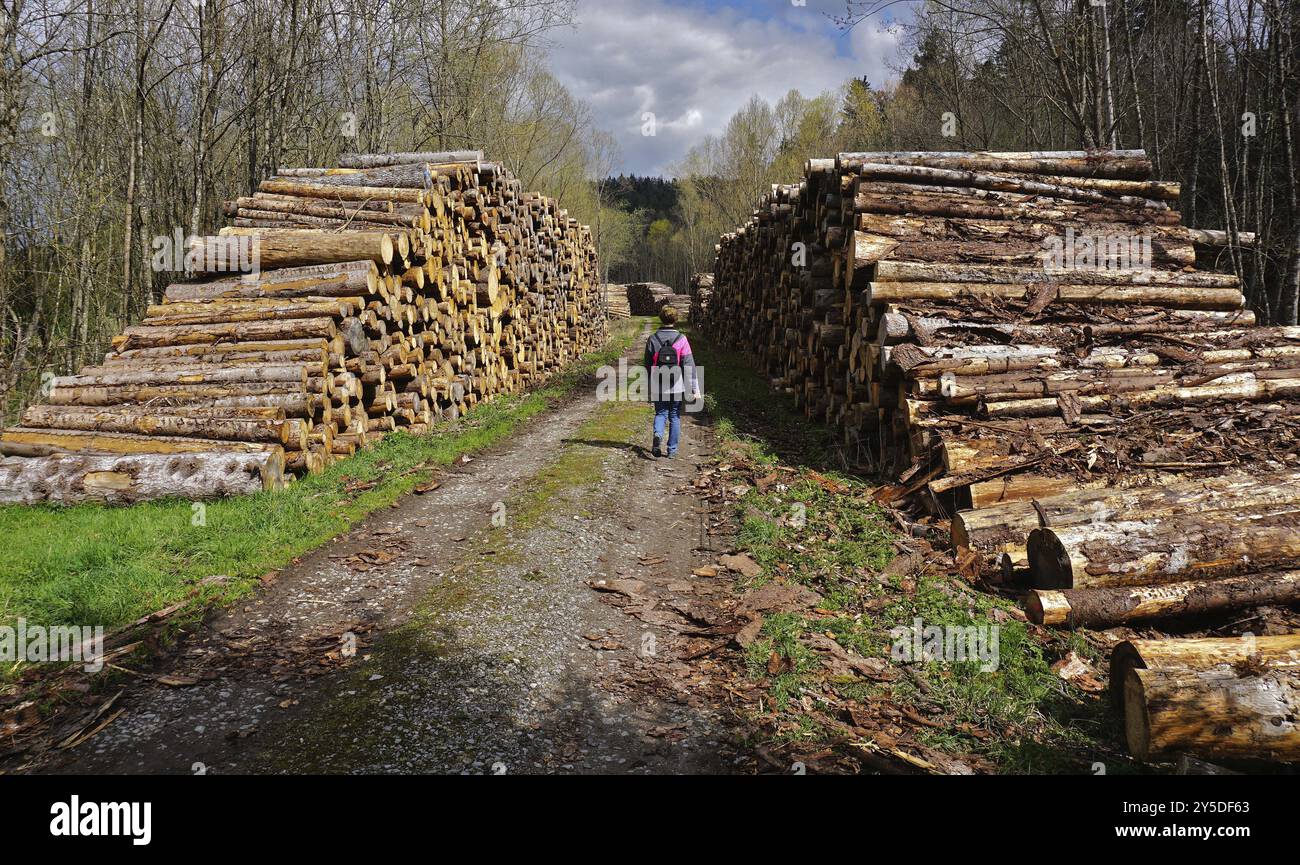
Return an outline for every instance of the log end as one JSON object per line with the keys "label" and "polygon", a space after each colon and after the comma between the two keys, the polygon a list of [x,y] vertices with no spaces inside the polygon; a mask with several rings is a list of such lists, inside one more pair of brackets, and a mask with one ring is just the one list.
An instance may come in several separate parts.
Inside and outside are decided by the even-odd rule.
{"label": "log end", "polygon": [[1029,536],[1027,547],[1033,589],[1069,589],[1074,587],[1072,565],[1067,550],[1054,531],[1045,527],[1033,531]]}
{"label": "log end", "polygon": [[1137,669],[1128,669],[1123,682],[1123,715],[1126,741],[1131,755],[1141,761],[1147,761],[1150,756],[1150,723],[1144,686]]}
{"label": "log end", "polygon": [[1023,598],[1023,605],[1030,621],[1035,624],[1058,627],[1069,625],[1071,606],[1065,594],[1054,590],[1032,590]]}
{"label": "log end", "polygon": [[970,541],[963,514],[959,513],[951,519],[951,537],[953,545],[960,551],[967,550],[970,548]]}

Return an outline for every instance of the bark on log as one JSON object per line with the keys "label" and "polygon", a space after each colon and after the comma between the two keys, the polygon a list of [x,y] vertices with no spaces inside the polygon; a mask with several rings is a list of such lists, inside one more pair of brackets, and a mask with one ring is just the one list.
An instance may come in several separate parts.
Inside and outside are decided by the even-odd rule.
{"label": "bark on log", "polygon": [[424,189],[413,188],[379,187],[351,185],[344,185],[328,182],[322,176],[306,180],[301,180],[279,177],[262,181],[259,185],[260,192],[280,195],[311,198],[342,203],[370,199],[419,204],[427,200]]}
{"label": "bark on log", "polygon": [[1088,285],[1134,285],[1196,287],[1211,288],[1239,288],[1239,281],[1235,275],[1210,273],[1148,270],[1080,270],[1063,272],[1024,267],[962,264],[936,264],[894,261],[881,261],[877,264],[874,281],[885,283],[910,282],[942,283],[1027,284],[1037,284],[1056,281]]}
{"label": "bark on log", "polygon": [[1246,759],[1290,762],[1300,758],[1300,668],[1276,669],[1244,677],[1232,668],[1188,672],[1129,670],[1124,683],[1124,712],[1126,739],[1130,751],[1138,760],[1153,761],[1186,752],[1208,759]]}
{"label": "bark on log", "polygon": [[339,160],[339,166],[345,168],[366,169],[416,163],[431,163],[435,164],[456,163],[467,163],[476,164],[484,159],[484,152],[475,150],[433,152],[425,151],[376,154],[361,154],[351,153],[343,154]]}
{"label": "bark on log", "polygon": [[114,345],[121,353],[136,349],[194,345],[208,345],[216,343],[263,342],[313,339],[333,340],[337,333],[336,322],[330,318],[316,318],[279,321],[223,323],[201,325],[166,327],[134,326],[126,328],[121,336],[114,338]]}
{"label": "bark on log", "polygon": [[305,385],[309,374],[309,367],[299,364],[284,366],[266,366],[200,367],[190,366],[166,368],[129,369],[109,372],[99,372],[54,378],[52,385],[53,389],[66,389],[133,386],[138,385],[173,385],[271,382]]}
{"label": "bark on log", "polygon": [[1168,205],[1163,202],[1139,196],[1106,193],[1096,190],[983,172],[912,165],[891,165],[883,163],[864,162],[856,166],[860,178],[888,179],[927,184],[960,186],[1057,198],[1095,204],[1154,209],[1167,209]]}
{"label": "bark on log", "polygon": [[908,152],[849,152],[839,154],[835,161],[837,167],[850,172],[867,163],[887,163],[982,171],[997,171],[1082,177],[1147,179],[1153,167],[1143,150],[1111,151],[959,152],[918,151]]}
{"label": "bark on log", "polygon": [[125,433],[149,436],[174,436],[231,441],[278,443],[292,450],[304,450],[307,446],[307,427],[304,421],[297,419],[220,416],[186,410],[186,414],[102,412],[78,408],[64,409],[53,406],[33,406],[24,413],[22,421],[26,428],[55,429],[92,432]]}
{"label": "bark on log", "polygon": [[1006,553],[1023,559],[1027,537],[1045,521],[1054,530],[1146,517],[1153,517],[1227,509],[1263,508],[1296,505],[1300,510],[1300,472],[1262,474],[1235,472],[1215,477],[1177,481],[1163,481],[1160,485],[1073,491],[1032,501],[1018,501],[959,513],[952,521],[953,542],[960,548],[976,550],[987,555]]}
{"label": "bark on log", "polygon": [[[1086,304],[1118,304],[1170,306],[1186,309],[1237,310],[1244,306],[1244,295],[1237,288],[1209,288],[1151,285],[1096,285],[1052,284],[1054,302]],[[1043,284],[1021,283],[936,283],[914,282],[871,282],[865,300],[869,306],[912,301],[954,301],[969,297],[1032,301],[1043,288]]]}
{"label": "bark on log", "polygon": [[1054,589],[1120,587],[1234,576],[1265,568],[1290,568],[1300,565],[1300,510],[1249,509],[1237,512],[1223,511],[1185,514],[1056,529],[1038,528],[1029,536],[1027,547],[1033,589]]}
{"label": "bark on log", "polygon": [[174,283],[165,290],[164,297],[168,302],[200,302],[220,300],[313,296],[318,297],[352,297],[376,294],[379,282],[379,273],[374,261],[366,260],[265,271],[257,274],[192,283]]}
{"label": "bark on log", "polygon": [[1031,623],[1056,627],[1100,629],[1272,605],[1288,605],[1300,603],[1300,570],[1266,572],[1222,579],[1186,581],[1154,586],[1061,590],[1031,590],[1024,600],[1024,606]]}
{"label": "bark on log", "polygon": [[393,261],[395,252],[393,235],[383,232],[355,232],[265,229],[237,235],[223,228],[220,237],[195,237],[189,247],[187,260],[194,271],[202,273],[235,272],[254,274],[261,270],[349,262],[366,259],[385,267]]}
{"label": "bark on log", "polygon": [[0,459],[0,504],[37,504],[46,502],[67,505],[90,502],[120,505],[165,498],[197,500],[252,493],[282,488],[284,481],[284,452],[278,448],[257,453],[205,452],[119,456],[85,455],[61,455],[22,459]]}
{"label": "bark on log", "polygon": [[[1193,387],[1169,386],[1133,392],[1074,397],[1075,407],[1080,412],[1094,413],[1209,404],[1227,402],[1256,402],[1280,399],[1292,399],[1300,395],[1300,378],[1271,379],[1262,378],[1250,373],[1223,376],[1213,384]],[[1012,417],[1042,417],[1062,413],[1062,404],[1059,397],[989,402],[983,405],[981,415],[991,418]]]}
{"label": "bark on log", "polygon": [[97,454],[159,454],[209,452],[260,453],[281,450],[278,445],[254,442],[214,440],[81,431],[15,427],[0,432],[0,454],[19,456],[43,456],[62,453]]}

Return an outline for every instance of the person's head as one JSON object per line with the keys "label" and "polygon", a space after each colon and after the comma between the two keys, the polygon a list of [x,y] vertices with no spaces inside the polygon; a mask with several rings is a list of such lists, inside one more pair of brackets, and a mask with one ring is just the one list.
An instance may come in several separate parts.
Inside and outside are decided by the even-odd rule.
{"label": "person's head", "polygon": [[665,306],[660,309],[659,316],[662,325],[666,327],[672,327],[676,325],[678,321],[678,313],[675,308],[669,306]]}

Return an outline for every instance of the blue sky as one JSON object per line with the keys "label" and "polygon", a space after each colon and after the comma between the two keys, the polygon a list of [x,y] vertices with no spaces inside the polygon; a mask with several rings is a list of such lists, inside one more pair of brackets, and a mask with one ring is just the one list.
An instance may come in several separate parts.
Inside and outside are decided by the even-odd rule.
{"label": "blue sky", "polygon": [[[807,0],[804,5],[782,0],[579,0],[574,27],[553,36],[552,62],[558,77],[576,96],[591,104],[597,123],[617,137],[623,156],[615,171],[668,175],[670,166],[704,136],[721,131],[730,116],[755,94],[774,102],[792,88],[810,96],[837,87],[850,78],[865,75],[875,84],[896,77],[894,70],[900,62],[900,37],[890,18],[872,18],[846,33],[829,17],[844,13],[844,0]],[[641,135],[642,115],[653,112],[658,122],[655,137]],[[908,15],[906,2],[890,9],[892,16]]]}

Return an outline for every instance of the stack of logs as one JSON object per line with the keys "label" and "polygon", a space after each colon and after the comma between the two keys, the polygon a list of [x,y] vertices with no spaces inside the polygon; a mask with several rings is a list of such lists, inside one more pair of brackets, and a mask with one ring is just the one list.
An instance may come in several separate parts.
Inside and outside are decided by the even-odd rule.
{"label": "stack of logs", "polygon": [[671,287],[661,283],[649,282],[645,283],[635,283],[627,285],[627,295],[632,314],[639,316],[655,316],[663,306],[672,306],[684,315],[688,310],[690,302],[688,297],[675,294]]}
{"label": "stack of logs", "polygon": [[626,319],[631,317],[631,308],[628,298],[627,287],[623,285],[610,283],[603,286],[606,316],[610,319]]}
{"label": "stack of logs", "polygon": [[697,273],[692,275],[689,292],[690,296],[690,321],[700,321],[704,319],[713,292],[714,282],[714,277],[712,273]]}
{"label": "stack of logs", "polygon": [[[776,388],[793,395],[806,414],[843,429],[846,463],[893,479],[877,495],[919,528],[949,520],[960,567],[994,588],[1027,588],[1030,619],[1051,625],[1105,628],[1300,600],[1300,327],[1257,327],[1234,276],[1196,270],[1197,246],[1226,242],[1224,235],[1181,226],[1178,184],[1152,180],[1150,163],[1141,151],[1025,153],[866,153],[809,162],[803,182],[774,188],[747,225],[723,237],[718,249],[715,290],[699,324],[719,342],[751,352]],[[1282,698],[1240,706],[1232,722],[1269,732],[1252,756],[1300,760],[1299,693],[1293,675],[1268,680]],[[1192,748],[1213,756],[1210,728],[1192,722],[1143,746],[1130,717],[1131,745],[1144,758]],[[1177,680],[1185,703],[1233,703],[1227,678],[1211,675]],[[1289,717],[1273,712],[1289,702]]]}
{"label": "stack of logs", "polygon": [[47,404],[29,407],[20,426],[0,433],[0,503],[101,501],[123,503],[163,497],[207,498],[280,487],[288,475],[314,473],[401,428],[417,434],[496,395],[526,388],[604,340],[605,326],[592,234],[550,199],[527,191],[501,166],[464,152],[350,156],[337,168],[290,168],[261,183],[257,193],[226,203],[233,223],[217,236],[192,239],[188,269],[205,275],[194,281],[172,284],[140,325],[125,329],[102,364],[54,381]]}

